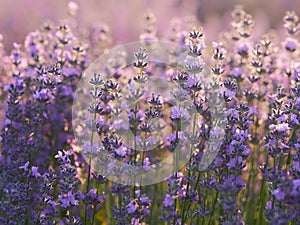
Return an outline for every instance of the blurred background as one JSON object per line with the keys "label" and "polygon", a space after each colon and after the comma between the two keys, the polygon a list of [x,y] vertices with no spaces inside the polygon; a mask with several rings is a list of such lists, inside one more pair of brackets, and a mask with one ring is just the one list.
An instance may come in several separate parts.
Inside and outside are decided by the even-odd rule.
{"label": "blurred background", "polygon": [[[258,33],[262,32],[269,27],[273,28],[277,28],[282,25],[282,18],[286,10],[293,10],[299,13],[300,9],[299,0],[278,0],[274,1],[266,0],[254,0],[250,1],[236,0],[166,0],[131,0],[127,1],[117,0],[74,0],[79,6],[77,17],[80,26],[84,27],[93,24],[107,24],[111,31],[112,36],[116,43],[120,44],[139,40],[139,34],[143,32],[143,14],[149,9],[157,16],[158,36],[164,31],[172,19],[194,16],[203,25],[206,30],[207,39],[214,39],[219,30],[225,26],[229,11],[237,4],[243,4],[246,10],[252,13],[256,22],[256,26],[259,25],[260,29],[256,28]],[[8,52],[11,49],[13,42],[21,43],[28,32],[33,31],[38,27],[46,20],[50,19],[54,21],[59,21],[67,17],[67,8],[69,0],[15,0],[9,1],[5,0],[1,0],[0,15],[0,34],[3,34],[5,48]]]}

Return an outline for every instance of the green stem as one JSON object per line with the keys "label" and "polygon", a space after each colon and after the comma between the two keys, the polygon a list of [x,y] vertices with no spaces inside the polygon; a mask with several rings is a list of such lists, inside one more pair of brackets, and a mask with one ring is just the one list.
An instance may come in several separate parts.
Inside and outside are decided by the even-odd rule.
{"label": "green stem", "polygon": [[[177,208],[177,199],[176,197],[174,201],[176,201],[174,203],[175,207],[175,211],[178,211],[176,210]],[[176,216],[174,216],[173,221],[173,225],[177,224],[176,223]]]}
{"label": "green stem", "polygon": [[[135,131],[134,138],[134,166],[136,163],[136,156],[137,158],[136,154],[137,156],[136,145],[136,133]],[[135,191],[136,193],[136,178],[134,174],[134,182],[133,186],[134,184],[133,189],[133,197],[135,200],[136,195]]]}
{"label": "green stem", "polygon": [[[96,212],[96,205],[94,205],[92,219],[92,225],[94,225],[95,216]],[[96,186],[97,192],[99,187],[99,186],[98,182]]]}
{"label": "green stem", "polygon": [[[175,155],[174,153],[175,161],[175,176],[177,179],[178,173],[177,171],[178,167],[178,153],[175,149]],[[175,142],[176,144],[179,139],[179,122],[177,122],[176,127],[176,137]],[[177,211],[177,198],[175,198],[175,211]],[[173,223],[173,225],[177,224],[176,223],[176,216],[174,216]]]}
{"label": "green stem", "polygon": [[[257,220],[258,219],[258,224],[262,224],[261,223],[263,212],[263,206],[262,208],[263,200],[262,202],[264,188],[265,180],[265,179],[263,176],[261,184],[260,193],[259,197],[256,211],[259,214],[255,216],[254,224],[256,224]],[[258,215],[258,218],[257,217]]]}
{"label": "green stem", "polygon": [[[191,206],[191,204],[189,201],[188,206],[188,210],[186,210],[187,198],[185,198],[184,201],[183,205],[183,209],[181,213],[181,223],[184,224],[187,213]],[[196,127],[197,111],[195,111],[193,121],[193,125],[192,134],[194,137]],[[188,182],[186,192],[188,194],[190,186],[190,182],[189,181],[191,176],[191,172],[189,169],[188,174]],[[191,164],[193,153],[193,146],[191,143],[190,148],[190,155],[189,164]],[[197,93],[193,92],[193,102],[195,102],[196,94]],[[186,216],[185,214],[186,211]]]}
{"label": "green stem", "polygon": [[[196,190],[197,189],[200,178],[201,173],[199,171],[199,174],[198,174],[194,189]],[[189,211],[192,204],[189,204],[187,210],[186,209],[187,213]],[[187,214],[186,212],[184,219],[183,217],[184,221],[185,221],[188,215]],[[207,196],[207,192],[206,190],[205,197]],[[185,211],[185,208],[182,210]],[[183,222],[182,224],[184,224]],[[208,175],[208,172],[207,173]],[[204,221],[204,218],[203,219]]]}
{"label": "green stem", "polygon": [[[91,157],[89,158],[88,173],[87,186],[86,193],[88,193],[90,185],[90,179],[91,165],[90,167],[91,161]],[[85,211],[84,224],[86,225],[87,223],[87,212],[88,204],[85,204]]]}
{"label": "green stem", "polygon": [[107,222],[108,225],[111,220],[111,210],[110,212],[112,203],[111,201],[112,197],[110,189],[110,185],[109,180],[105,183],[105,193],[109,193],[107,194],[107,198],[105,202],[106,203],[105,206],[105,216],[108,222],[108,224]]}
{"label": "green stem", "polygon": [[[89,153],[89,157],[88,170],[88,175],[87,182],[86,195],[89,191],[90,185],[90,179],[91,167],[91,163],[92,155],[93,154]],[[93,127],[92,129],[92,133],[91,135],[90,146],[92,150],[93,147],[94,131]],[[87,223],[87,214],[88,204],[85,205],[85,209],[84,224],[86,225]],[[96,120],[96,112],[94,112],[93,117],[93,124]],[[94,86],[94,91],[96,91],[96,86]],[[94,103],[96,106],[96,100],[95,98]]]}
{"label": "green stem", "polygon": [[208,223],[210,225],[211,223],[212,218],[214,214],[216,203],[218,198],[219,192],[217,192],[215,196],[214,203],[213,204],[213,208],[211,213],[210,216]]}
{"label": "green stem", "polygon": [[253,182],[253,174],[255,170],[254,169],[254,156],[251,156],[250,165],[250,169],[248,178],[246,187],[247,187],[246,197],[244,207],[244,209],[246,213],[246,220],[248,221],[250,217],[251,220],[251,213],[252,213],[250,209],[251,206],[253,201],[252,197],[249,202],[249,198],[252,193],[252,196],[254,192],[253,188],[250,188],[251,182],[252,180]]}
{"label": "green stem", "polygon": [[154,222],[150,224],[155,224],[156,221],[154,221],[153,216],[154,206],[156,202],[157,190],[157,184],[155,184],[154,187],[153,198],[151,206],[151,218],[150,219]]}
{"label": "green stem", "polygon": [[[272,196],[272,211],[274,209],[275,203],[275,196]],[[274,165],[273,166],[275,170],[276,168],[276,163],[277,165],[276,158],[276,154],[274,157]],[[276,189],[276,185],[274,181],[272,184],[272,189],[275,190]]]}

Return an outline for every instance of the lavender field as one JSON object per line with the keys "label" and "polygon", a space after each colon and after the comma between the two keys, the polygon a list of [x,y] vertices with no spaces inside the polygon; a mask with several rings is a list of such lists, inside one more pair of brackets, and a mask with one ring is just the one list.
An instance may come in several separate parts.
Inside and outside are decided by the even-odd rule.
{"label": "lavender field", "polygon": [[17,10],[12,2],[4,2],[0,10],[0,134],[0,225],[132,225],[300,225],[300,6],[296,1],[255,1],[251,2],[191,0],[141,1],[51,1],[15,0],[20,4]]}

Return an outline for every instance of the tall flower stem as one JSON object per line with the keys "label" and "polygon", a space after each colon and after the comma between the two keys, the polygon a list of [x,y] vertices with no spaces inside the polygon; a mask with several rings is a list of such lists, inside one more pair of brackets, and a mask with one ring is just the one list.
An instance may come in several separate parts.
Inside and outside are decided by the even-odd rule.
{"label": "tall flower stem", "polygon": [[[158,186],[156,183],[154,186],[153,198],[151,206],[151,215],[150,213],[152,221],[153,219],[152,220],[153,216],[154,206],[156,202],[156,198],[158,189],[157,185]],[[150,224],[155,224],[155,219],[154,221]]]}
{"label": "tall flower stem", "polygon": [[[96,212],[96,205],[94,205],[92,219],[92,223],[90,224],[94,225],[95,216]],[[96,186],[97,192],[99,187],[99,186],[98,182]]]}
{"label": "tall flower stem", "polygon": [[[189,201],[188,206],[188,210],[186,210],[187,203],[187,199],[185,197],[183,204],[183,208],[181,214],[181,218],[182,224],[184,224],[186,216],[185,215],[185,211],[187,215],[187,212],[190,208],[191,207],[191,203]],[[194,112],[193,121],[192,136],[194,136],[196,128],[197,111]],[[188,194],[190,186],[190,182],[189,181],[191,176],[191,172],[189,169],[188,174],[188,182],[186,192]],[[193,146],[191,143],[190,148],[190,155],[189,164],[193,163],[192,162],[193,150]],[[197,93],[193,92],[193,102],[195,102],[196,94]]]}
{"label": "tall flower stem", "polygon": [[211,221],[215,211],[217,199],[218,199],[219,192],[217,192],[215,196],[215,198],[213,204],[213,208],[211,213],[210,216],[208,223],[209,224],[211,224]]}
{"label": "tall flower stem", "polygon": [[[260,148],[260,144],[258,135],[259,121],[258,114],[254,119],[253,140],[253,147],[254,149],[250,157],[250,169],[246,186],[246,198],[244,206],[244,209],[246,213],[246,221],[250,222],[251,220],[251,223],[254,216],[255,219],[255,214],[253,215],[253,210],[249,210],[252,207],[253,201],[255,199],[251,198],[249,202],[249,198],[251,194],[253,196],[255,192],[253,183],[255,179],[255,173],[256,169],[255,162],[255,158],[260,156],[259,152]],[[257,111],[259,111],[260,103],[260,99],[257,99],[256,106]]]}
{"label": "tall flower stem", "polygon": [[[90,167],[91,163],[91,156],[89,159],[88,169],[88,173],[87,184],[86,193],[88,193],[90,185],[90,179],[91,165]],[[86,225],[87,223],[87,216],[88,204],[85,204],[85,209],[84,224]]]}
{"label": "tall flower stem", "polygon": [[[175,149],[174,159],[175,163],[175,176],[177,180],[178,174],[178,170],[177,172],[178,166],[178,153]],[[176,136],[175,143],[178,143],[179,139],[179,127],[180,121],[177,121],[176,124]],[[178,202],[177,198],[175,198],[174,203],[175,211],[177,211],[179,202]],[[173,223],[173,225],[177,224],[176,223],[176,217],[178,216],[174,216]]]}
{"label": "tall flower stem", "polygon": [[[134,131],[134,165],[136,165],[137,155],[137,139],[136,141],[137,135],[137,127],[135,124]],[[134,117],[135,121],[137,119],[138,105],[139,104],[135,103],[134,108]],[[134,182],[133,186],[134,184],[133,191],[133,198],[137,197],[136,196],[136,181],[134,177]]]}
{"label": "tall flower stem", "polygon": [[[92,132],[90,142],[90,146],[89,154],[88,171],[88,176],[87,180],[86,195],[89,191],[90,187],[90,183],[91,167],[92,153],[90,151],[92,151],[93,147],[94,131],[94,124],[96,120],[96,111],[95,109],[93,113],[92,128]],[[86,204],[85,207],[84,220],[84,224],[86,225],[87,223],[87,218],[88,204]],[[97,86],[96,85],[92,85],[94,86],[94,91],[96,94],[97,90]],[[95,108],[97,103],[96,101],[96,97],[94,100],[94,106]]]}
{"label": "tall flower stem", "polygon": [[110,189],[110,184],[109,179],[105,184],[105,193],[109,193],[107,195],[107,201],[105,201],[106,205],[105,203],[105,215],[108,221],[112,220],[111,219],[111,206],[113,205],[112,202],[112,195]]}

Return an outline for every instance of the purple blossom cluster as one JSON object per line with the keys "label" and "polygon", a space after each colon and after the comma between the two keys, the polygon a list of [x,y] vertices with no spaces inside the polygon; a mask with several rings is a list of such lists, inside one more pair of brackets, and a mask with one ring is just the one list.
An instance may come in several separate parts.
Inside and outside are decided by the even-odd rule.
{"label": "purple blossom cluster", "polygon": [[[157,32],[155,16],[149,11],[145,19],[145,29],[140,36],[142,47],[134,51],[132,65],[126,65],[124,51],[109,60],[103,71],[94,72],[88,82],[87,115],[83,115],[82,130],[75,131],[82,139],[76,139],[73,132],[72,108],[78,86],[89,63],[112,46],[108,27],[91,27],[88,33],[83,34],[73,18],[58,24],[47,23],[27,35],[23,44],[14,44],[10,54],[5,53],[0,34],[0,92],[1,106],[4,110],[1,132],[0,159],[0,224],[8,225],[55,224],[103,224],[136,225],[148,224],[241,225],[246,224],[295,225],[300,224],[300,26],[298,14],[289,10],[282,20],[285,34],[269,32],[260,37],[254,37],[255,25],[254,17],[238,5],[231,13],[232,19],[229,29],[223,31],[218,39],[210,44],[205,40],[205,30],[192,20],[182,25],[178,20],[172,22],[164,38]],[[144,175],[131,182],[131,178],[141,171],[147,172],[162,159],[171,156],[175,172],[163,181],[146,186],[141,185]],[[186,50],[186,57],[183,61],[177,49],[169,53],[171,65],[151,61],[148,49],[152,41],[165,40]],[[163,96],[165,87],[161,84],[160,94],[148,88],[154,76],[158,76],[174,85],[170,100]],[[78,7],[74,2],[69,8],[71,16],[76,16]],[[96,166],[107,166],[105,173],[100,173]],[[179,169],[180,163],[186,159],[186,155],[190,155],[184,167]],[[208,67],[211,77],[205,77]],[[130,181],[120,184],[117,179]],[[123,169],[117,166],[120,162],[124,165]],[[222,113],[226,118],[220,120]],[[212,155],[216,147],[217,153]],[[78,142],[89,139],[83,143]]]}

